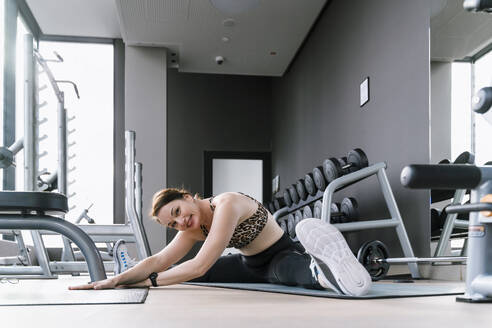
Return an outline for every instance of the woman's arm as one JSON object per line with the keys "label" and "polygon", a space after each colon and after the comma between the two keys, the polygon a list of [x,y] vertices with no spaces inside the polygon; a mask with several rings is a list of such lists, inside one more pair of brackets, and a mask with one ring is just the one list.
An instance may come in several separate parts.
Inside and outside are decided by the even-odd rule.
{"label": "woman's arm", "polygon": [[144,286],[143,282],[148,279],[148,276],[153,272],[158,272],[166,270],[170,266],[186,255],[195,243],[196,241],[183,233],[184,232],[179,232],[169,245],[166,246],[163,250],[156,254],[145,259],[130,269],[116,276],[101,281],[95,282],[85,285],[68,287],[71,289],[99,289],[114,288],[121,285],[130,286],[136,286],[135,283],[139,286]]}

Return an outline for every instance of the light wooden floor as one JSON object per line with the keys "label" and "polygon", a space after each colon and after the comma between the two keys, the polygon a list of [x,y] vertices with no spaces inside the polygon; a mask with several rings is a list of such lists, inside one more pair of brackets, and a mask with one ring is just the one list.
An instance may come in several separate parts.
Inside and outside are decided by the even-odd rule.
{"label": "light wooden floor", "polygon": [[[310,297],[183,285],[176,285],[151,289],[145,304],[121,305],[34,306],[0,307],[0,327],[10,328],[39,327],[95,328],[104,327],[114,328],[125,327],[149,328],[156,327],[225,327],[229,328],[246,327],[359,327],[370,328],[393,327],[492,327],[492,304],[477,304],[457,303],[454,296],[406,298],[375,300],[346,300]],[[60,278],[60,283],[72,284],[73,279]]]}

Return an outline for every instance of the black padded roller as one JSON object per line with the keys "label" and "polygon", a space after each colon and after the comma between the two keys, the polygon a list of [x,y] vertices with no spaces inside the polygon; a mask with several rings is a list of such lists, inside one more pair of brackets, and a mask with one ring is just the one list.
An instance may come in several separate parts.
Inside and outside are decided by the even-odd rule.
{"label": "black padded roller", "polygon": [[472,165],[462,165],[458,164],[452,165],[419,165],[415,164],[404,167],[401,174],[401,181],[402,185],[408,188],[417,189],[473,189],[479,185],[481,178],[481,173],[480,169]]}

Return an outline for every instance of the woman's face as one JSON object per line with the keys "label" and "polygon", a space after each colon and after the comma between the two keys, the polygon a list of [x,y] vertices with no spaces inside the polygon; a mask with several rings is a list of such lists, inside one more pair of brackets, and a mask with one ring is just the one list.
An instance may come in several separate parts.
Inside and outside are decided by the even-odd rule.
{"label": "woman's face", "polygon": [[200,224],[200,215],[199,208],[194,201],[194,199],[189,195],[185,195],[183,199],[176,199],[167,204],[160,209],[157,216],[157,221],[162,225],[181,231],[198,228]]}

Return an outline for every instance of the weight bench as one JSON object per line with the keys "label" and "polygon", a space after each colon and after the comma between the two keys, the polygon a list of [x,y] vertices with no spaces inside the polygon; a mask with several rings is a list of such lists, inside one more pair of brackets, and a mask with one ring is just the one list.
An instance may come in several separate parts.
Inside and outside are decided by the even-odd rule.
{"label": "weight bench", "polygon": [[[106,279],[106,275],[101,256],[93,241],[82,229],[71,223],[53,215],[64,213],[68,212],[68,205],[67,198],[61,194],[49,192],[32,192],[0,191],[0,229],[23,230],[46,230],[56,232],[68,238],[78,246],[86,260],[91,281],[96,281]],[[0,275],[10,275],[14,274],[29,275],[42,275],[49,270],[49,263],[40,263],[40,266],[6,267],[0,267]],[[46,250],[40,250],[36,249],[36,252],[46,252]]]}

